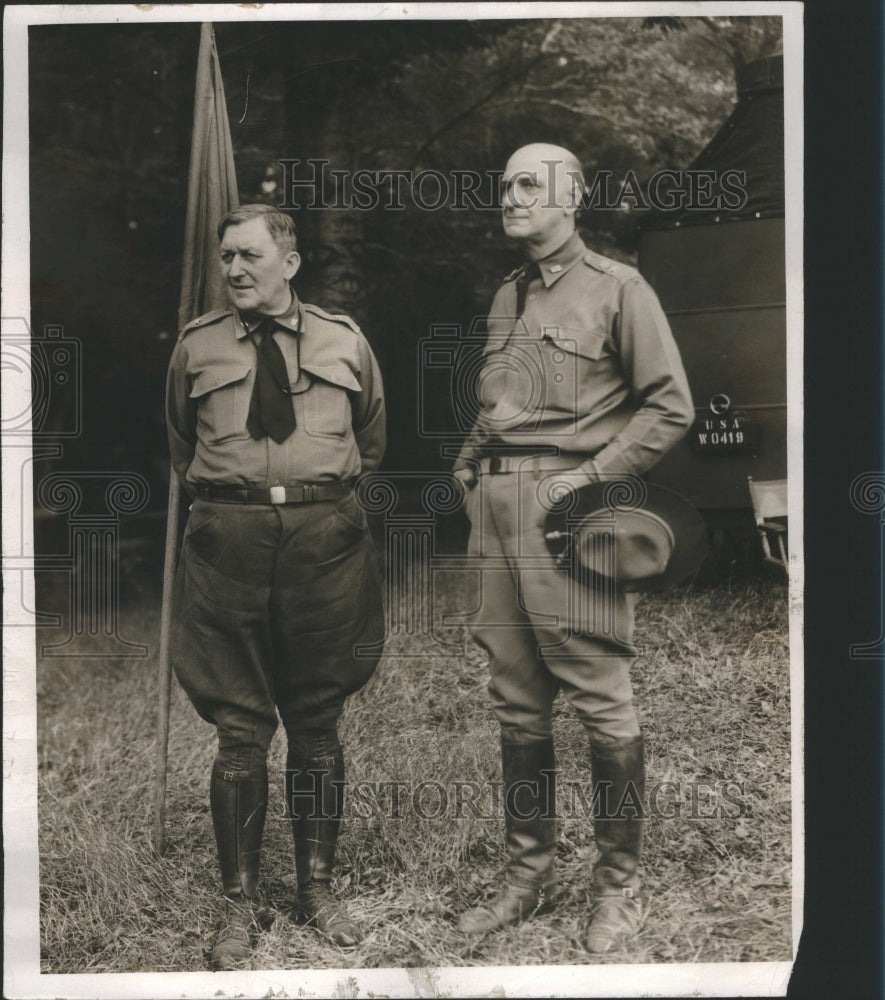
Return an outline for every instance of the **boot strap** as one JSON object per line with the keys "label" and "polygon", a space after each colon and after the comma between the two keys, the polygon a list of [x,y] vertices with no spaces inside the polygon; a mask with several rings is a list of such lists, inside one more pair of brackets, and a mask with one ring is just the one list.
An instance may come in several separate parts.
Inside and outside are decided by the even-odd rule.
{"label": "boot strap", "polygon": [[595,895],[599,898],[608,898],[615,897],[640,900],[641,896],[640,889],[628,886],[626,887],[598,886],[595,891]]}

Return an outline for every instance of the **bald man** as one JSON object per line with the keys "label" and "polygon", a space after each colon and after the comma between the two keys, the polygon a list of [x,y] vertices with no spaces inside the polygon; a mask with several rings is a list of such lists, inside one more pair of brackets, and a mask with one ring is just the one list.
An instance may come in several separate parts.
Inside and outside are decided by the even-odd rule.
{"label": "bald man", "polygon": [[695,414],[678,350],[656,296],[636,270],[588,250],[576,231],[576,215],[584,188],[579,160],[563,147],[537,143],[516,150],[503,175],[502,214],[504,234],[520,248],[524,262],[504,280],[491,306],[484,362],[475,384],[479,387],[478,416],[455,465],[471,524],[469,551],[481,573],[481,602],[470,631],[490,655],[490,699],[500,725],[508,866],[496,896],[460,916],[459,930],[474,938],[548,908],[555,897],[555,758],[552,734],[552,704],[561,689],[589,735],[597,858],[593,873],[594,898],[585,944],[593,954],[623,947],[639,930],[643,909],[638,869],[643,829],[644,743],[633,705],[630,673],[635,594],[595,590],[557,569],[545,543],[544,522],[555,491],[647,470],[684,435]]}

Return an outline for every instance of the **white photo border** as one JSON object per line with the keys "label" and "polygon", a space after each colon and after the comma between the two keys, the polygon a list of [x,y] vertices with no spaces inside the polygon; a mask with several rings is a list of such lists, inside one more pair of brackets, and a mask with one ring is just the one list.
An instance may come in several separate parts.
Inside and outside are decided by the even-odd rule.
{"label": "white photo border", "polygon": [[[133,5],[59,5],[6,7],[4,29],[4,120],[2,276],[3,317],[31,316],[29,260],[28,29],[31,25],[223,21],[467,19],[631,17],[704,14],[715,16],[782,16],[784,32],[786,261],[788,376],[788,469],[791,525],[790,646],[792,715],[793,951],[794,959],[802,926],[804,872],[803,715],[803,447],[803,6],[800,2],[624,3],[404,3],[397,4]],[[497,968],[291,970],[233,973],[41,974],[39,956],[37,820],[36,659],[33,629],[4,629],[4,768],[5,912],[4,995],[11,997],[132,998],[246,996],[559,996],[772,996],[785,994],[792,962],[641,965],[533,966]],[[20,471],[30,459],[29,447],[4,443],[3,492],[4,619],[16,601],[34,607],[33,576],[10,569],[9,553],[33,554],[32,498]],[[30,406],[30,379],[5,369],[2,374],[3,415],[21,413]],[[21,588],[10,584],[21,576]]]}

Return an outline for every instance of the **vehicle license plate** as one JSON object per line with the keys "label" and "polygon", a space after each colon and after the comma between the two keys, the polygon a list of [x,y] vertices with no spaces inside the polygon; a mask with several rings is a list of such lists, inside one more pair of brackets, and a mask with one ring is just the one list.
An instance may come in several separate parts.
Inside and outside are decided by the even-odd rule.
{"label": "vehicle license plate", "polygon": [[752,452],[756,450],[758,437],[756,424],[740,415],[732,414],[715,415],[711,414],[696,420],[690,433],[690,438],[693,449],[699,452],[708,453]]}

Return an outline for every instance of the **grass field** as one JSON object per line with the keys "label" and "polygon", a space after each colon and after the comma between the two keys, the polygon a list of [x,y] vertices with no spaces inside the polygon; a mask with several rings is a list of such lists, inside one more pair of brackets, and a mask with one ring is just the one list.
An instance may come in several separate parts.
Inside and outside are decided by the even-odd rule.
{"label": "grass field", "polygon": [[[581,946],[594,852],[592,826],[579,802],[587,780],[585,735],[561,698],[555,721],[560,774],[559,901],[556,911],[468,944],[455,930],[456,915],[491,887],[504,862],[500,809],[493,808],[493,783],[500,778],[497,727],[487,705],[484,655],[466,639],[463,655],[441,656],[427,636],[394,638],[371,683],[349,702],[341,728],[351,791],[339,852],[337,888],[367,932],[362,946],[344,953],[293,920],[294,859],[282,798],[283,737],[279,732],[271,750],[272,785],[263,864],[263,897],[277,917],[258,942],[253,968],[273,969],[790,960],[791,951],[789,670],[786,585],[778,580],[752,579],[644,597],[638,610],[637,641],[644,651],[633,670],[636,699],[647,739],[648,779],[654,798],[644,857],[644,879],[650,902],[642,931],[628,951],[592,958]],[[159,597],[156,564],[150,562],[125,574],[120,632],[127,640],[148,643],[152,653],[145,660],[45,659],[38,665],[41,969],[56,973],[204,970],[218,912],[218,877],[208,804],[208,772],[214,753],[214,731],[198,718],[176,686],[173,694],[167,816],[168,852],[158,859],[151,848]],[[461,583],[454,577],[440,587],[441,604],[457,607]],[[406,782],[395,809],[390,782]],[[42,642],[57,641],[58,635],[43,629]]]}

